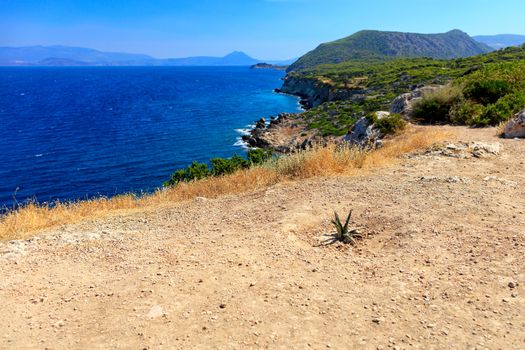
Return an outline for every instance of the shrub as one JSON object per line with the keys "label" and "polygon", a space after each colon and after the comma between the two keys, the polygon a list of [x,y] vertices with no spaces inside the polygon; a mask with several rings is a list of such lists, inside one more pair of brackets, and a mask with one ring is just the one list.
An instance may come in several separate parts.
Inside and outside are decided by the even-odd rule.
{"label": "shrub", "polygon": [[235,155],[229,159],[221,158],[217,158],[211,159],[212,168],[211,172],[213,176],[218,176],[230,174],[240,169],[246,168],[251,164],[241,156]]}
{"label": "shrub", "polygon": [[464,95],[469,99],[473,100],[486,106],[486,105],[494,103],[507,94],[511,92],[512,87],[507,81],[503,80],[484,80],[478,81],[474,81],[468,82],[464,89]]}
{"label": "shrub", "polygon": [[180,169],[173,173],[168,181],[163,184],[166,186],[170,186],[175,185],[181,182],[187,182],[195,180],[199,180],[208,177],[211,173],[207,165],[207,164],[194,161],[192,164],[185,169]]}
{"label": "shrub", "polygon": [[512,117],[516,113],[525,108],[525,94],[521,92],[517,93],[511,94],[499,99],[496,103],[487,106],[482,114],[472,120],[472,125],[479,126],[493,126],[506,121]]}
{"label": "shrub", "polygon": [[415,104],[412,116],[415,120],[426,123],[443,123],[450,122],[451,118],[451,114],[450,113],[453,106],[459,103],[462,99],[462,94],[460,89],[456,87],[445,87],[434,92],[427,94],[419,101]]}
{"label": "shrub", "polygon": [[403,130],[406,126],[406,122],[401,115],[397,114],[392,114],[386,117],[380,118],[382,119],[377,118],[375,112],[372,117],[372,120],[376,128],[378,128],[382,134],[387,135],[391,135],[396,133],[401,130]]}
{"label": "shrub", "polygon": [[165,187],[177,185],[182,182],[188,182],[205,178],[211,176],[217,177],[235,173],[236,171],[247,168],[254,165],[259,165],[272,158],[272,152],[267,150],[259,149],[253,149],[249,151],[248,150],[247,159],[237,155],[230,158],[214,158],[210,160],[211,166],[211,170],[209,169],[207,164],[203,163],[194,162],[185,169],[179,169],[172,174],[170,179],[164,183]]}
{"label": "shrub", "polygon": [[472,125],[474,124],[474,120],[480,116],[483,112],[485,108],[481,105],[477,103],[470,101],[465,101],[457,104],[452,107],[450,112],[451,122],[455,124]]}
{"label": "shrub", "polygon": [[179,169],[172,174],[170,180],[164,182],[164,186],[168,187],[169,186],[175,185],[181,182],[186,181],[187,181],[187,177],[188,178],[186,169]]}
{"label": "shrub", "polygon": [[207,164],[194,161],[187,169],[188,176],[188,180],[187,181],[199,180],[207,177],[210,175],[210,171],[207,165]]}
{"label": "shrub", "polygon": [[247,156],[249,162],[253,165],[259,165],[271,159],[274,153],[270,150],[266,150],[257,148],[258,149],[252,149],[248,151]]}

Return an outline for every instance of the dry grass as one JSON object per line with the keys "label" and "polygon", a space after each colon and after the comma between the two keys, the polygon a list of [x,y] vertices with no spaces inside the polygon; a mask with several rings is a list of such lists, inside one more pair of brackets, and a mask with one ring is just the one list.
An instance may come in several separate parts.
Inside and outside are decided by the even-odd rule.
{"label": "dry grass", "polygon": [[263,188],[282,181],[302,179],[320,176],[349,175],[391,164],[404,154],[428,147],[447,138],[451,135],[439,128],[410,127],[402,134],[386,142],[383,148],[369,153],[356,148],[331,145],[326,147],[317,147],[310,150],[295,153],[268,163],[263,166],[252,168],[221,177],[213,177],[190,183],[183,183],[171,188],[159,190],[153,194],[141,197],[126,195],[72,203],[56,203],[52,206],[46,205],[29,204],[0,218],[0,239],[21,239],[29,237],[42,230],[58,226],[134,210],[150,210],[162,205],[189,200],[198,196],[212,198],[227,194],[235,194]]}
{"label": "dry grass", "polygon": [[510,121],[501,121],[496,127],[496,136],[500,137],[504,137],[505,133],[505,131],[506,127],[509,122]]}

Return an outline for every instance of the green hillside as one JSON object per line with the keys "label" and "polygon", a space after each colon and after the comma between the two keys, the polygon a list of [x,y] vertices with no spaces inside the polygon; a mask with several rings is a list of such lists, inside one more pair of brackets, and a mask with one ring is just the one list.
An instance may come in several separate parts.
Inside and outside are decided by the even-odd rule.
{"label": "green hillside", "polygon": [[[301,118],[309,129],[319,130],[322,135],[344,135],[358,118],[368,113],[380,110],[388,110],[391,102],[396,96],[409,91],[415,86],[433,84],[443,84],[452,83],[454,93],[451,97],[449,109],[454,109],[450,114],[440,116],[442,122],[480,126],[494,125],[509,118],[515,113],[525,107],[525,46],[513,47],[477,56],[447,60],[424,58],[410,58],[371,62],[363,60],[350,61],[338,64],[327,64],[289,74],[289,78],[313,80],[329,86],[333,90],[357,90],[366,92],[366,98],[358,101],[352,100],[343,100],[328,102],[302,113]],[[433,115],[427,108],[423,114]],[[491,98],[479,98],[487,95]],[[435,104],[441,101],[429,101]]]}
{"label": "green hillside", "polygon": [[293,71],[313,67],[321,64],[338,63],[353,60],[382,60],[393,58],[427,57],[441,59],[450,59],[477,55],[493,51],[490,47],[474,40],[467,34],[459,30],[454,30],[441,34],[422,34],[365,30],[339,40],[322,44],[314,50],[301,57],[298,61],[291,65],[288,71]]}

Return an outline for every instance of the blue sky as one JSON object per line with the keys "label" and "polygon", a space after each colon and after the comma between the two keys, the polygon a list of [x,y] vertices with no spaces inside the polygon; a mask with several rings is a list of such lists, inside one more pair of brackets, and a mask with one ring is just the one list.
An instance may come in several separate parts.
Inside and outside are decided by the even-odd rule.
{"label": "blue sky", "polygon": [[65,45],[89,47],[109,51],[120,51],[149,54],[158,57],[178,57],[200,55],[214,55],[221,56],[235,50],[241,50],[257,58],[268,59],[285,59],[299,56],[314,48],[320,43],[340,38],[362,29],[375,29],[429,33],[442,32],[457,28],[465,31],[472,35],[509,33],[525,35],[525,26],[523,19],[525,0],[273,0],[19,0],[0,0],[0,46],[51,45]]}

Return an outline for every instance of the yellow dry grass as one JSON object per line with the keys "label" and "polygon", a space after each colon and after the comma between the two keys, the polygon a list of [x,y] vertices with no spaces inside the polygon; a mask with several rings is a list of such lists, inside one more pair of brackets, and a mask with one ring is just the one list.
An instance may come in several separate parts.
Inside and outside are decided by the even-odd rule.
{"label": "yellow dry grass", "polygon": [[503,121],[499,123],[496,127],[496,136],[501,137],[502,137],[505,135],[505,131],[506,127],[509,122],[508,119],[507,121]]}
{"label": "yellow dry grass", "polygon": [[152,194],[141,197],[130,195],[122,195],[109,199],[105,198],[71,203],[57,203],[50,205],[29,204],[16,210],[9,212],[0,218],[0,240],[21,239],[29,237],[42,230],[134,210],[149,210],[160,206],[192,199],[198,196],[213,198],[223,195],[241,193],[266,187],[282,181],[304,179],[319,176],[350,175],[390,164],[398,159],[400,155],[426,148],[449,137],[450,133],[435,127],[411,127],[401,134],[386,142],[382,149],[366,152],[356,148],[331,145],[324,147],[316,147],[273,160],[263,166],[252,168],[221,177],[213,177],[189,183],[182,183],[173,188],[161,189]]}

